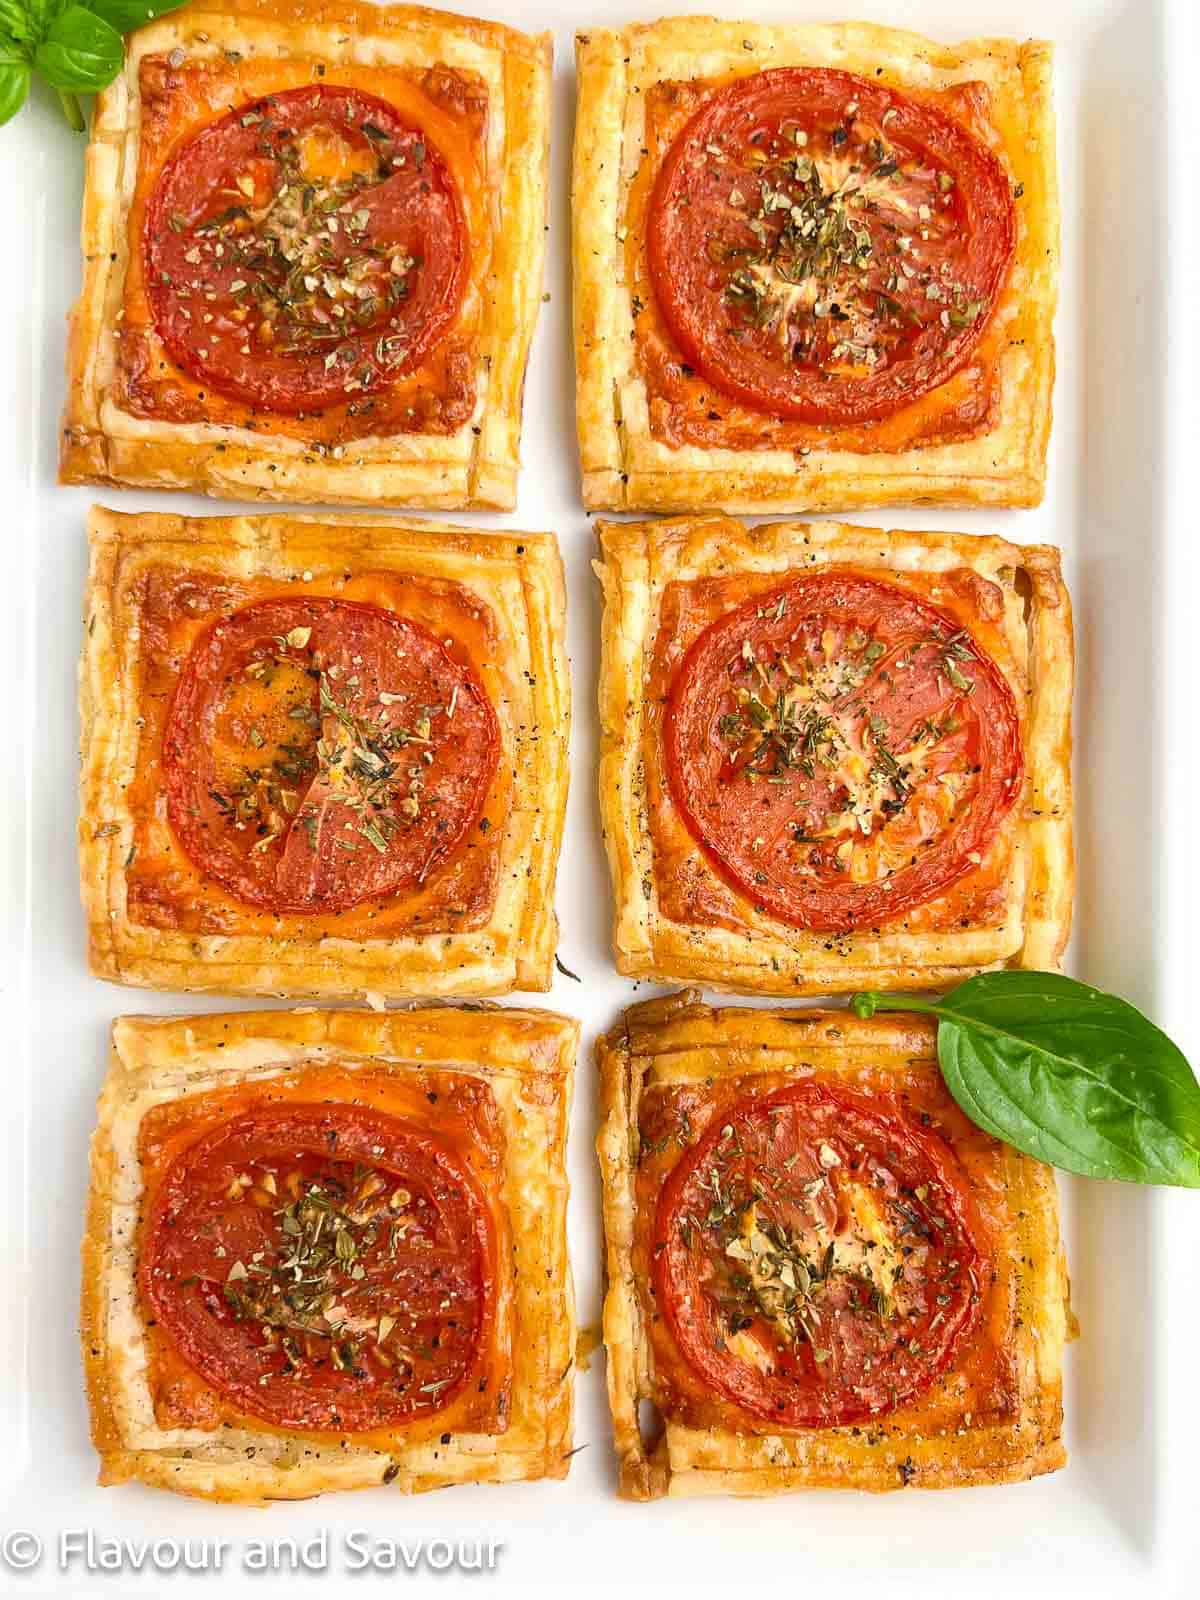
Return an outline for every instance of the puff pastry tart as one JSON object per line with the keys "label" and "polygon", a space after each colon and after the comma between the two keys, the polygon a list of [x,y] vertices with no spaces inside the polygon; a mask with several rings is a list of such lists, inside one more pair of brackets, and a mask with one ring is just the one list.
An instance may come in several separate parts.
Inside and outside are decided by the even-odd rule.
{"label": "puff pastry tart", "polygon": [[618,969],[631,976],[701,980],[727,989],[799,994],[874,988],[936,987],[992,965],[1055,967],[1067,940],[1072,904],[1070,721],[1073,652],[1070,608],[1055,549],[978,536],[896,532],[834,524],[775,523],[750,528],[725,517],[600,525],[603,590],[601,808],[616,899],[615,942]]}
{"label": "puff pastry tart", "polygon": [[[635,1006],[599,1046],[602,1087],[601,1157],[608,1272],[604,1328],[621,1493],[628,1498],[720,1493],[759,1495],[811,1487],[947,1487],[1024,1480],[1063,1466],[1061,1364],[1070,1318],[1053,1172],[974,1127],[955,1106],[939,1076],[933,1025],[910,1014],[861,1021],[846,1012],[712,1010],[692,992]],[[645,1400],[658,1410],[659,1432],[644,1439],[637,1414]]]}
{"label": "puff pastry tart", "polygon": [[119,1018],[91,1152],[91,1185],[83,1253],[82,1348],[101,1483],[136,1481],[213,1500],[259,1502],[388,1483],[407,1493],[451,1484],[566,1476],[570,1451],[574,1314],[566,1247],[564,1154],[578,1024],[543,1011],[431,1008],[385,1017],[353,1012],[259,1013],[172,1019]]}
{"label": "puff pastry tart", "polygon": [[122,515],[94,509],[82,665],[81,878],[93,972],[115,981],[160,988],[285,995],[477,994],[549,988],[557,931],[552,897],[566,795],[569,704],[561,565],[553,535],[477,533],[451,527],[274,516],[222,519]]}
{"label": "puff pastry tart", "polygon": [[1058,225],[1050,46],[990,39],[945,48],[912,33],[856,23],[769,26],[686,17],[579,36],[574,217],[578,418],[586,504],[603,509],[807,510],[899,503],[1037,505],[1043,492],[1053,384]]}
{"label": "puff pastry tart", "polygon": [[195,0],[134,34],[121,76],[99,97],[88,154],[82,233],[85,279],[72,322],[61,456],[62,480],[194,489],[241,499],[512,509],[515,500],[525,363],[540,302],[545,228],[551,42],[495,24],[412,6],[344,3],[340,0]]}

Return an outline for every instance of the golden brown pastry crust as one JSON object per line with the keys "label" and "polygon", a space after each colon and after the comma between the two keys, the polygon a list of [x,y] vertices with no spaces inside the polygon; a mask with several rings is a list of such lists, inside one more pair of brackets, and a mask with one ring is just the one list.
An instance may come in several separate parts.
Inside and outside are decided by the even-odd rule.
{"label": "golden brown pastry crust", "polygon": [[[141,28],[131,40],[123,72],[98,99],[87,157],[82,231],[83,287],[72,317],[60,462],[60,481],[190,489],[228,498],[462,509],[515,507],[525,366],[541,299],[546,214],[551,46],[549,35],[529,36],[502,25],[404,4],[381,7],[338,0],[194,0],[184,9]],[[480,75],[488,88],[487,179],[494,240],[476,357],[477,410],[458,431],[359,439],[335,454],[311,451],[301,442],[223,426],[146,420],[121,411],[114,397],[115,333],[129,257],[127,223],[139,152],[139,66],[143,58],[176,49],[194,56],[304,56],[318,62],[456,66]]]}
{"label": "golden brown pastry crust", "polygon": [[[109,1073],[99,1100],[82,1259],[81,1341],[92,1429],[103,1485],[134,1481],[212,1500],[253,1504],[389,1483],[405,1494],[462,1482],[501,1482],[567,1475],[571,1450],[575,1321],[566,1239],[567,1182],[564,1161],[579,1024],[546,1011],[488,1008],[429,1007],[385,1016],[349,1011],[250,1012],[175,1019],[119,1018],[114,1025]],[[507,1151],[500,1198],[512,1235],[513,1382],[506,1430],[408,1442],[402,1428],[386,1448],[275,1429],[160,1429],[146,1377],[144,1332],[134,1283],[136,1226],[141,1184],[137,1152],[140,1121],[153,1106],[244,1082],[271,1082],[287,1072],[289,1082],[302,1089],[305,1063],[403,1075],[441,1067],[486,1081],[499,1108]]]}
{"label": "golden brown pastry crust", "polygon": [[956,1427],[925,1431],[905,1407],[870,1424],[769,1433],[748,1419],[746,1430],[685,1426],[667,1414],[658,1437],[647,1441],[639,1424],[639,1404],[657,1399],[645,1297],[633,1273],[639,1097],[650,1082],[690,1083],[769,1072],[851,1077],[865,1065],[897,1082],[938,1081],[934,1024],[915,1015],[897,1014],[864,1020],[842,1011],[715,1010],[701,1003],[695,990],[633,1006],[596,1048],[601,1075],[601,1128],[596,1142],[602,1171],[607,1280],[604,1319],[608,1388],[623,1498],[634,1499],[703,1494],[767,1495],[805,1488],[854,1488],[880,1492],[909,1485],[936,1488],[1019,1481],[1060,1468],[1067,1460],[1062,1438],[1062,1347],[1072,1333],[1065,1262],[1059,1239],[1056,1184],[1052,1170],[993,1140],[1008,1208],[1004,1234],[996,1243],[995,1264],[1009,1286],[1015,1308],[1003,1350],[1016,1377],[1009,1418],[986,1423],[966,1412]]}
{"label": "golden brown pastry crust", "polygon": [[[90,965],[96,976],[145,987],[300,997],[498,994],[550,988],[557,937],[554,884],[566,802],[570,692],[565,643],[565,593],[557,543],[551,534],[493,534],[433,523],[374,522],[346,517],[271,516],[187,519],[171,515],[127,515],[94,508],[90,520],[91,559],[80,675],[82,746],[79,837],[81,890],[88,925]],[[134,818],[128,795],[139,766],[140,573],[161,567],[241,578],[268,576],[304,585],[371,568],[455,580],[490,608],[499,625],[503,659],[492,664],[500,682],[501,758],[512,772],[512,796],[503,828],[497,889],[485,924],[472,930],[366,938],[281,937],[246,931],[215,935],[146,926],[131,919],[126,901]]]}
{"label": "golden brown pastry crust", "polygon": [[[578,428],[586,506],[609,510],[805,511],[899,504],[1036,506],[1042,500],[1052,403],[1059,224],[1050,45],[986,38],[944,47],[910,32],[859,23],[772,25],[689,17],[579,34],[573,217]],[[1000,393],[996,418],[975,438],[894,452],[838,449],[836,429],[827,447],[796,456],[790,451],[672,447],[651,433],[645,381],[636,361],[624,221],[643,142],[646,91],[660,82],[744,75],[786,65],[835,66],[910,91],[938,90],[977,80],[987,86],[997,151],[1018,191],[1018,254],[994,316],[1020,321],[999,361]]]}
{"label": "golden brown pastry crust", "polygon": [[[615,897],[614,943],[618,970],[628,976],[703,982],[721,989],[791,995],[846,992],[856,988],[935,988],[998,965],[1053,970],[1061,958],[1070,929],[1074,880],[1071,787],[1071,714],[1073,647],[1070,601],[1062,581],[1057,549],[979,536],[882,530],[832,523],[769,523],[750,528],[729,517],[695,517],[648,523],[598,523],[602,559],[595,567],[605,595],[599,699],[602,735],[599,777],[601,814]],[[835,937],[788,927],[738,898],[737,928],[673,921],[661,904],[646,787],[647,766],[661,760],[645,689],[665,591],[670,583],[727,574],[818,570],[835,564],[886,573],[971,571],[999,586],[1004,606],[1002,629],[1009,650],[1009,679],[1023,712],[1026,777],[1025,796],[1005,825],[1013,835],[1003,915],[985,925],[931,932],[875,930]],[[696,872],[716,878],[696,847]]]}

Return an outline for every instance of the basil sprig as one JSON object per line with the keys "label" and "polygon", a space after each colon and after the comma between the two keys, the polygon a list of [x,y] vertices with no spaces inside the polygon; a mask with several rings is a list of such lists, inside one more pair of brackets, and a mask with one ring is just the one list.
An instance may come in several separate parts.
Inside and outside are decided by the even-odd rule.
{"label": "basil sprig", "polygon": [[186,0],[0,0],[0,125],[12,118],[25,102],[35,73],[56,90],[71,127],[82,132],[85,124],[77,96],[81,93],[93,93],[109,85],[120,71],[124,56],[123,34],[176,9]]}
{"label": "basil sprig", "polygon": [[937,1050],[942,1075],[952,1096],[970,1120],[997,1138],[1038,1159],[1082,1176],[1200,1189],[1200,1084],[1179,1048],[1130,1003],[1062,975],[1025,971],[1003,971],[970,978],[938,1001],[870,992],[854,995],[851,1005],[861,1018],[882,1010],[926,1012],[938,1018]]}

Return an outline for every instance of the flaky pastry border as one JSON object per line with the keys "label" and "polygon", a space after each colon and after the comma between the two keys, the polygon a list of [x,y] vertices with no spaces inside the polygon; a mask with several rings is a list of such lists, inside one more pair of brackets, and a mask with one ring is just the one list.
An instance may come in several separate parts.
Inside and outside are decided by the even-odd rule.
{"label": "flaky pastry border", "polygon": [[[599,694],[601,733],[599,788],[602,823],[615,900],[613,940],[618,971],[628,976],[703,983],[725,990],[784,995],[807,995],[865,989],[937,988],[995,965],[1056,969],[1069,937],[1074,889],[1071,777],[1071,708],[1074,654],[1070,600],[1061,577],[1059,552],[1051,546],[1016,546],[998,538],[935,532],[888,531],[836,523],[775,522],[749,527],[732,518],[713,516],[634,523],[597,523],[602,559],[594,565],[604,593]],[[653,735],[647,728],[645,690],[664,592],[669,583],[729,573],[813,570],[839,564],[880,571],[969,569],[1000,585],[1005,596],[1005,633],[1025,671],[1025,794],[1021,804],[1016,885],[1024,888],[1009,908],[1008,953],[997,961],[995,936],[963,930],[942,933],[870,932],[839,937],[791,928],[764,915],[755,915],[753,933],[676,923],[660,908],[643,773]]]}
{"label": "flaky pastry border", "polygon": [[1015,1223],[1004,1242],[1017,1270],[1020,1323],[1012,1351],[1019,1389],[1018,1419],[1012,1424],[974,1422],[946,1435],[925,1435],[900,1419],[880,1418],[883,1429],[836,1427],[776,1433],[689,1427],[666,1416],[656,1437],[644,1437],[638,1406],[654,1397],[653,1356],[632,1264],[636,1218],[635,1177],[639,1157],[638,1102],[646,1072],[669,1057],[672,1082],[784,1072],[798,1063],[825,1073],[864,1059],[901,1072],[923,1063],[936,1075],[935,1024],[911,1013],[861,1020],[849,1011],[712,1009],[692,990],[634,1005],[596,1047],[601,1079],[601,1124],[596,1146],[602,1175],[607,1284],[603,1322],[608,1388],[622,1499],[721,1494],[762,1496],[809,1488],[849,1488],[880,1492],[907,1486],[938,1488],[1016,1482],[1056,1470],[1067,1461],[1061,1435],[1063,1346],[1074,1334],[1065,1259],[1059,1237],[1056,1181],[1051,1169],[1003,1145]]}
{"label": "flaky pastry border", "polygon": [[[862,23],[773,25],[684,16],[614,31],[596,29],[577,35],[578,98],[574,155],[573,242],[577,417],[585,505],[606,510],[821,511],[896,504],[1036,506],[1043,497],[1054,378],[1053,323],[1058,294],[1059,211],[1052,95],[1052,46],[980,38],[950,47],[909,32]],[[981,79],[993,93],[991,117],[1012,182],[1023,186],[1016,258],[994,315],[1009,318],[1018,306],[1030,316],[1032,336],[1002,354],[1000,414],[994,426],[973,439],[897,452],[746,450],[670,447],[650,433],[646,386],[637,369],[622,222],[643,146],[645,91],[657,82],[747,74],[785,65],[829,66],[879,79],[900,90],[937,89]]]}
{"label": "flaky pastry border", "polygon": [[[575,1311],[566,1235],[567,1182],[565,1156],[579,1027],[576,1021],[545,1011],[447,1005],[379,1016],[361,1012],[281,1011],[162,1019],[122,1016],[113,1025],[109,1072],[99,1099],[81,1263],[81,1342],[92,1434],[104,1486],[132,1481],[213,1500],[254,1504],[385,1484],[407,1494],[453,1484],[566,1477],[571,1453]],[[297,1068],[305,1062],[403,1074],[440,1067],[485,1080],[499,1108],[506,1144],[502,1194],[512,1236],[513,1374],[508,1427],[502,1434],[464,1434],[407,1445],[402,1428],[388,1450],[271,1429],[161,1429],[154,1417],[135,1282],[136,1227],[141,1184],[137,1153],[140,1121],[153,1106],[244,1082],[304,1082]]]}
{"label": "flaky pastry border", "polygon": [[[565,589],[557,542],[552,534],[490,533],[431,522],[379,522],[342,515],[190,518],[158,514],[130,515],[93,507],[89,521],[91,563],[84,605],[84,639],[80,667],[81,755],[79,844],[81,892],[88,927],[90,967],[97,977],[144,987],[292,997],[451,996],[549,990],[558,935],[554,887],[567,798],[570,689],[565,636]],[[500,707],[504,759],[514,772],[496,896],[487,925],[475,930],[369,940],[292,940],[255,934],[201,935],[136,925],[127,913],[127,859],[134,821],[125,793],[138,761],[139,620],[133,577],[157,564],[245,578],[272,576],[296,581],[369,565],[455,579],[492,607],[503,643],[507,704]]]}
{"label": "flaky pastry border", "polygon": [[[82,291],[72,315],[60,457],[60,481],[195,490],[226,498],[456,509],[515,508],[525,369],[541,301],[546,226],[551,58],[550,35],[529,36],[499,24],[409,5],[378,6],[346,0],[194,0],[185,8],[142,28],[132,37],[122,73],[98,98],[87,156],[81,240],[84,267]],[[129,254],[126,223],[136,180],[140,118],[139,69],[142,57],[177,48],[196,54],[306,54],[325,61],[394,65],[445,63],[477,72],[488,83],[488,179],[494,239],[475,375],[479,397],[472,417],[453,435],[400,435],[351,441],[337,456],[294,439],[262,436],[244,428],[141,419],[120,411],[112,398],[117,324]]]}

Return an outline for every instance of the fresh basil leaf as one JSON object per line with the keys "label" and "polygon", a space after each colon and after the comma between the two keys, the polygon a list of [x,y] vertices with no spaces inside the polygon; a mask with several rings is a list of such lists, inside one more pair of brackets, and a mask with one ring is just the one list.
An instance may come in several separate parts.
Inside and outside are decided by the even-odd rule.
{"label": "fresh basil leaf", "polygon": [[29,93],[31,74],[29,64],[9,46],[0,45],[0,126],[10,120],[22,107]]}
{"label": "fresh basil leaf", "polygon": [[64,0],[0,0],[0,31],[20,45],[26,46],[31,53],[44,37],[52,19],[63,8]]}
{"label": "fresh basil leaf", "polygon": [[0,29],[4,36],[3,56],[8,59],[10,46],[33,43],[33,28],[29,8],[22,0],[0,0]]}
{"label": "fresh basil leaf", "polygon": [[44,39],[54,19],[64,10],[71,0],[7,0],[8,4],[23,14],[25,31],[23,41],[33,49]]}
{"label": "fresh basil leaf", "polygon": [[188,0],[81,0],[87,9],[107,22],[117,32],[124,35],[157,18],[179,9]]}
{"label": "fresh basil leaf", "polygon": [[107,22],[78,4],[71,4],[54,18],[35,54],[34,63],[42,77],[55,89],[70,92],[91,92],[104,88],[114,79],[121,67],[124,55],[124,45],[120,34]]}
{"label": "fresh basil leaf", "polygon": [[1061,975],[1005,970],[969,979],[938,1002],[870,993],[853,997],[854,1010],[865,1017],[880,1009],[928,1012],[938,1017],[938,1057],[947,1087],[964,1112],[986,1131],[1034,1157],[1080,1175],[1135,1182],[1200,1188],[1200,1085],[1182,1053],[1167,1036],[1128,1002]]}

